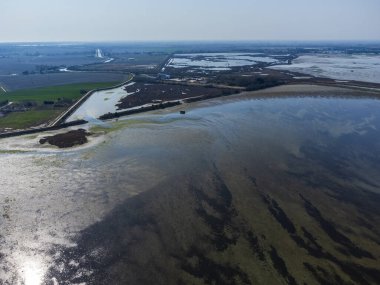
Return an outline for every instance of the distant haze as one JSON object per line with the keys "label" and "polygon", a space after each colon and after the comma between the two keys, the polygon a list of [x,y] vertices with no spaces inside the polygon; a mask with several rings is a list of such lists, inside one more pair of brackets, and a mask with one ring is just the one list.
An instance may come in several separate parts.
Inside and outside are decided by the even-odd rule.
{"label": "distant haze", "polygon": [[316,1],[304,0],[177,0],[31,0],[0,0],[0,42],[55,41],[131,41],[204,40],[380,40],[380,0],[320,0]]}

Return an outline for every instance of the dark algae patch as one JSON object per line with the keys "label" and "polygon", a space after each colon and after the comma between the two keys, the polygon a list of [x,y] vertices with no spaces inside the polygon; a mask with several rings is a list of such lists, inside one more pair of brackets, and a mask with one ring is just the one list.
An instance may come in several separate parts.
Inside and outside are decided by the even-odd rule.
{"label": "dark algae patch", "polygon": [[259,258],[260,260],[264,262],[266,258],[265,255],[264,249],[263,248],[260,244],[259,238],[251,231],[247,231],[246,234],[246,238],[250,244],[251,249],[253,254]]}
{"label": "dark algae patch", "polygon": [[[288,199],[293,202],[298,201],[301,213],[284,207],[284,199],[258,176],[253,182],[247,174],[246,180],[250,183],[244,186],[236,187],[227,177],[224,171],[214,165],[209,168],[209,172],[202,169],[203,174],[198,175],[198,182],[187,176],[181,183],[169,180],[160,185],[160,190],[154,189],[127,200],[101,221],[83,231],[75,241],[78,246],[65,251],[53,262],[62,266],[50,272],[50,277],[54,276],[61,285],[89,281],[93,284],[287,284],[291,285],[310,284],[365,284],[375,284],[380,276],[380,272],[376,265],[376,257],[364,248],[355,245],[353,241],[335,228],[307,198],[298,196]],[[312,218],[316,223],[316,227],[299,218],[292,218],[299,215]],[[337,248],[343,247],[350,255],[342,254]],[[64,274],[60,272],[60,268],[66,268]],[[328,204],[331,197],[325,196]],[[82,272],[91,272],[88,277]]]}
{"label": "dark algae patch", "polygon": [[319,284],[328,285],[334,285],[338,284],[342,285],[346,285],[353,284],[350,282],[345,282],[341,277],[334,273],[331,273],[327,271],[323,268],[319,266],[314,267],[310,264],[306,262],[305,261],[304,265],[306,269],[310,272],[311,272],[314,277],[319,283]]}
{"label": "dark algae patch", "polygon": [[272,246],[270,252],[270,256],[272,261],[275,268],[281,276],[285,277],[284,278],[287,282],[287,284],[292,285],[297,285],[297,283],[293,276],[292,277],[288,271],[285,261],[279,256],[276,249]]}
{"label": "dark algae patch", "polygon": [[190,250],[188,258],[196,261],[195,265],[191,265],[191,264],[185,261],[182,266],[183,270],[191,275],[203,280],[207,284],[220,284],[224,285],[247,284],[252,284],[249,279],[247,275],[238,267],[234,266],[230,264],[221,264],[212,260],[208,258],[198,249],[195,248]]}
{"label": "dark algae patch", "polygon": [[268,205],[268,209],[273,216],[289,234],[295,234],[296,230],[295,226],[294,225],[283,210],[274,199],[272,199],[269,197],[262,196],[264,202]]}
{"label": "dark algae patch", "polygon": [[350,254],[358,258],[366,257],[367,258],[374,258],[372,254],[360,248],[351,241],[348,237],[341,233],[337,230],[335,225],[334,225],[329,221],[324,218],[320,212],[311,202],[306,199],[301,195],[299,196],[304,200],[306,212],[320,224],[320,226],[331,239],[335,242],[343,246],[347,250],[347,254]]}
{"label": "dark algae patch", "polygon": [[78,145],[82,145],[88,142],[87,136],[88,136],[92,135],[90,133],[83,129],[79,129],[77,130],[73,130],[66,133],[59,134],[42,138],[39,142],[42,144],[48,143],[52,145],[56,146],[60,148],[69,148]]}
{"label": "dark algae patch", "polygon": [[[363,250],[350,261],[329,247],[325,248],[322,237],[336,234],[326,233],[324,226],[312,231],[300,220],[294,222],[280,205],[280,198],[275,198],[275,194],[263,196],[260,181],[244,189],[245,200],[256,199],[264,202],[255,204],[253,210],[246,212],[242,203],[238,202],[242,194],[235,187],[231,187],[218,168],[213,167],[208,177],[202,179],[203,183],[197,182],[186,183],[187,186],[178,188],[178,184],[174,184],[159,192],[153,190],[128,200],[116,209],[104,220],[85,230],[77,241],[79,246],[71,249],[54,262],[65,265],[65,275],[58,279],[61,274],[57,270],[50,273],[62,284],[91,280],[93,284],[107,284],[121,280],[125,284],[222,284],[375,284],[379,273],[378,269],[358,264],[363,258],[374,259]],[[252,222],[252,216],[257,216],[267,208],[269,216],[263,216],[259,220],[265,220],[265,227],[272,231],[280,226],[284,231],[273,236],[260,227],[260,222]],[[86,276],[79,278],[78,274],[84,270],[93,272],[90,279]],[[352,250],[353,245],[343,238],[343,246]],[[80,263],[78,267],[73,266],[73,261]],[[289,248],[297,254],[289,254]],[[275,223],[269,221],[274,217]],[[305,208],[304,214],[309,215]],[[299,274],[300,270],[307,273]]]}

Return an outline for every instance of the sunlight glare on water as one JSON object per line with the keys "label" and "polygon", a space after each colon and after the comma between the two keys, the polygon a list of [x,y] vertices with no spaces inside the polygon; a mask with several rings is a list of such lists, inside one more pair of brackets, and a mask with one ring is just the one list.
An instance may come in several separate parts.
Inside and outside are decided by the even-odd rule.
{"label": "sunlight glare on water", "polygon": [[32,258],[26,258],[23,262],[20,267],[20,276],[22,280],[22,282],[18,284],[29,285],[39,285],[43,284],[44,274],[45,276],[46,270],[46,269],[42,262],[41,263],[38,259]]}

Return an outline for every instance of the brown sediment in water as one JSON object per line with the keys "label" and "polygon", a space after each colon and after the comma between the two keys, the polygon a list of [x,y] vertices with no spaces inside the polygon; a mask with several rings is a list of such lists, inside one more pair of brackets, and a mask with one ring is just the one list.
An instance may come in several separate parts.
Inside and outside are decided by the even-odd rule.
{"label": "brown sediment in water", "polygon": [[64,133],[46,137],[45,137],[39,140],[40,144],[45,144],[46,142],[52,145],[56,146],[60,148],[68,148],[72,147],[76,145],[82,145],[88,142],[87,136],[89,136],[92,134],[83,129],[77,129],[79,130],[74,130]]}

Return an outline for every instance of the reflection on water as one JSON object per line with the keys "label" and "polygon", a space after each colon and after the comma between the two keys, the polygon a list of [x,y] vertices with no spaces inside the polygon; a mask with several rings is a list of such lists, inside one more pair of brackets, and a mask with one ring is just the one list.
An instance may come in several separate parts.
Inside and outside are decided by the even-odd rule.
{"label": "reflection on water", "polygon": [[47,269],[42,267],[44,267],[38,260],[34,259],[25,259],[21,264],[21,266],[19,274],[25,285],[38,285],[42,284],[46,270]]}
{"label": "reflection on water", "polygon": [[[88,148],[50,153],[41,153],[35,150],[25,154],[0,154],[1,191],[0,196],[1,213],[0,252],[0,280],[5,284],[58,284],[58,275],[45,280],[45,274],[51,265],[62,274],[66,271],[64,264],[53,264],[64,252],[77,246],[76,239],[82,230],[97,222],[101,222],[110,212],[130,197],[157,187],[164,181],[183,181],[189,175],[196,177],[213,163],[222,169],[233,168],[231,157],[240,163],[239,167],[254,168],[258,176],[267,177],[273,171],[293,172],[300,176],[302,170],[291,166],[290,161],[299,159],[305,161],[314,155],[320,159],[331,160],[328,165],[344,170],[359,171],[366,180],[373,185],[379,185],[376,175],[380,160],[378,155],[380,148],[378,141],[380,122],[379,110],[380,102],[375,100],[363,100],[291,98],[287,99],[247,100],[211,106],[206,102],[200,104],[204,108],[194,108],[184,116],[170,113],[142,115],[114,123],[117,130],[108,134],[105,142]],[[346,165],[334,164],[334,156],[347,156]],[[17,139],[0,141],[0,144],[17,144]],[[79,262],[72,259],[70,267],[75,267]],[[374,186],[373,191],[379,190]]]}

